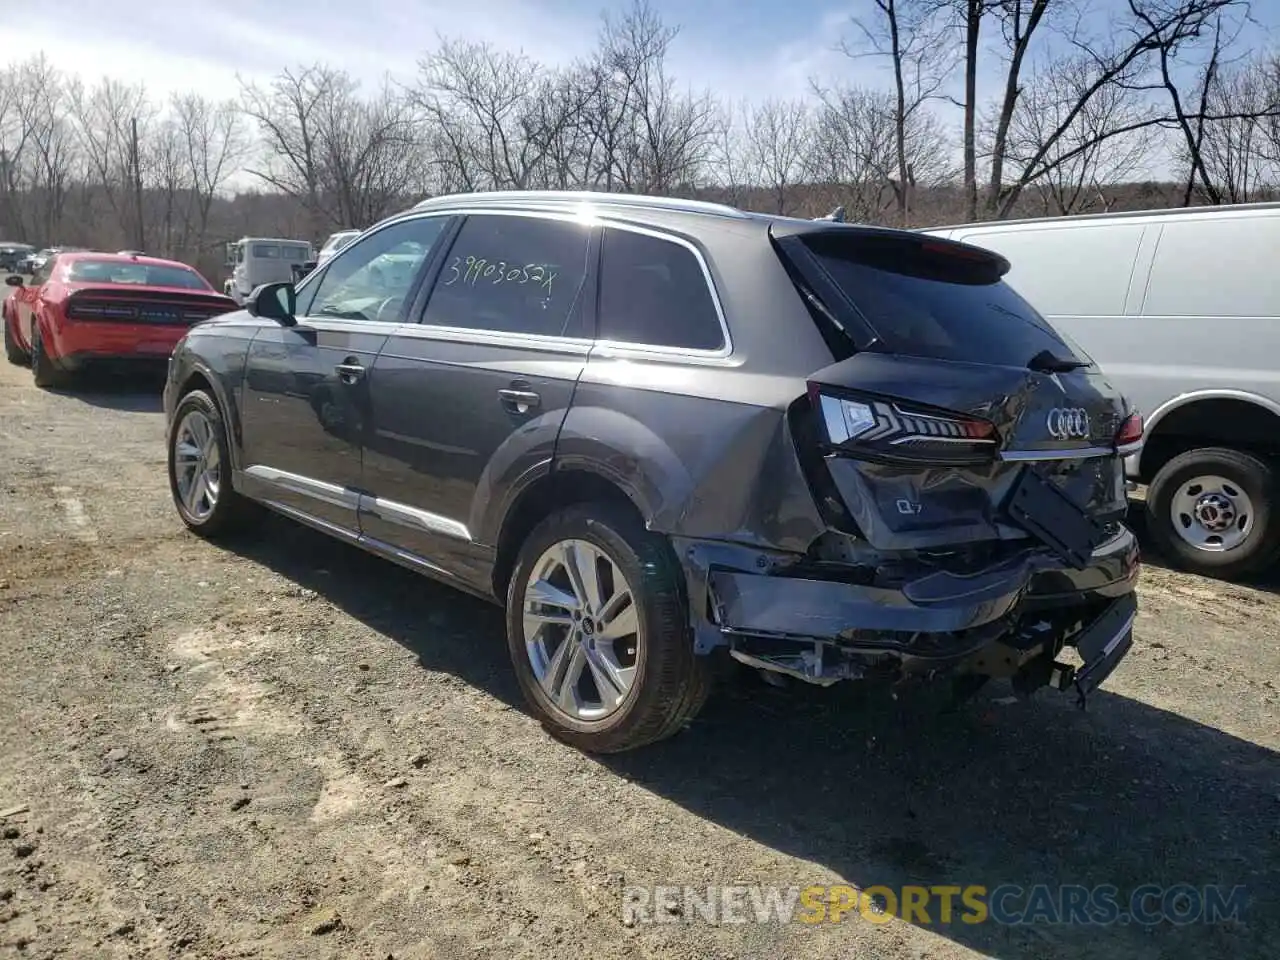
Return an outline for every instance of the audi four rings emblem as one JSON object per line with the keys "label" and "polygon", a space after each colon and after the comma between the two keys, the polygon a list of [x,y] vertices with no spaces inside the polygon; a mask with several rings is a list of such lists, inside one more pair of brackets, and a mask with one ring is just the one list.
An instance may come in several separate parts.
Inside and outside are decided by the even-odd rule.
{"label": "audi four rings emblem", "polygon": [[1046,424],[1049,434],[1054,438],[1060,440],[1088,438],[1090,434],[1089,416],[1086,410],[1082,408],[1056,408],[1050,410],[1046,418]]}

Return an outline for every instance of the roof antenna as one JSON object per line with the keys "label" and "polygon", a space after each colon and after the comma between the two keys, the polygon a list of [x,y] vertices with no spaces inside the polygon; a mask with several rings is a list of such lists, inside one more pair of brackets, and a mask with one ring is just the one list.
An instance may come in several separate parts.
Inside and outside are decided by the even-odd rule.
{"label": "roof antenna", "polygon": [[843,205],[839,205],[830,213],[824,217],[813,218],[816,220],[827,221],[839,223],[846,223],[845,208]]}

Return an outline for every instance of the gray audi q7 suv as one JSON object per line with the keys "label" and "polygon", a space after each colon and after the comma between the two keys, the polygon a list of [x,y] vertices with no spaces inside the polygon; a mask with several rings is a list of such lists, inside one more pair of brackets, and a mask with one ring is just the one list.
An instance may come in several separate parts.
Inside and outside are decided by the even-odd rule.
{"label": "gray audi q7 suv", "polygon": [[243,523],[260,504],[459,588],[505,603],[510,654],[529,706],[553,734],[588,751],[616,752],[656,741],[680,729],[705,702],[713,654],[726,654],[769,675],[816,683],[951,676],[962,690],[1001,676],[1025,693],[1046,685],[1083,698],[1109,675],[1131,646],[1139,552],[1126,527],[1122,457],[1141,440],[1142,422],[1096,368],[1001,280],[1010,265],[996,253],[924,235],[834,222],[760,216],[713,204],[599,194],[535,193],[469,194],[431,199],[372,228],[298,285],[263,285],[243,310],[194,326],[172,354],[165,393],[171,489],[182,522],[210,538]]}

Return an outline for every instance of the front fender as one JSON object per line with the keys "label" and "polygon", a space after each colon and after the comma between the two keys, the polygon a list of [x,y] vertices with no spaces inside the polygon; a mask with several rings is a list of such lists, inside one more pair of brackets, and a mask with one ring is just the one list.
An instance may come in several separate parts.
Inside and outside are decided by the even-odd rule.
{"label": "front fender", "polygon": [[217,332],[203,332],[194,336],[194,329],[176,348],[172,358],[174,368],[171,379],[174,389],[171,406],[166,404],[166,420],[170,420],[184,386],[198,374],[210,385],[226,425],[233,470],[243,469],[243,438],[241,410],[239,401],[249,347],[257,331],[254,327],[220,327]]}

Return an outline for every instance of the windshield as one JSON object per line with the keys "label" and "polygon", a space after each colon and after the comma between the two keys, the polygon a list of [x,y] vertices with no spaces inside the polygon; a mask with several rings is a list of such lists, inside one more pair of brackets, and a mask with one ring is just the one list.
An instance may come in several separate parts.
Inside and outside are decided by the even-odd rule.
{"label": "windshield", "polygon": [[211,289],[207,282],[194,271],[183,267],[104,260],[77,260],[68,266],[67,282],[107,284],[126,284],[201,290]]}
{"label": "windshield", "polygon": [[850,242],[851,238],[814,237],[807,242],[823,269],[864,317],[888,351],[913,356],[1024,367],[1035,358],[1046,356],[1070,364],[1089,365],[1089,357],[1038,313],[1028,302],[1001,280],[990,262],[963,256],[942,245],[932,247],[917,240],[889,240],[879,236],[867,242]]}

